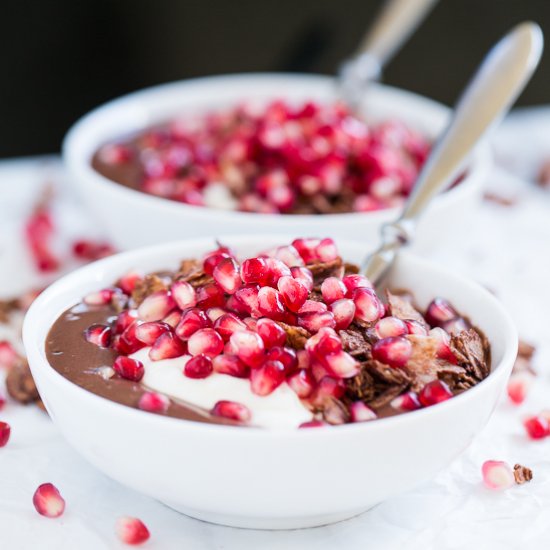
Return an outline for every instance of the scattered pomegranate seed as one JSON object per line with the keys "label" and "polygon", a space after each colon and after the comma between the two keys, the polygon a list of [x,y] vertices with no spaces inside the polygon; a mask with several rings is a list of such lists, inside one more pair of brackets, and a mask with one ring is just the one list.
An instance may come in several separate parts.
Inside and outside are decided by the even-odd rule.
{"label": "scattered pomegranate seed", "polygon": [[330,426],[331,425],[323,421],[317,420],[313,420],[311,421],[304,422],[299,425],[299,429],[306,428],[314,428]]}
{"label": "scattered pomegranate seed", "polygon": [[41,515],[50,518],[55,518],[59,517],[64,513],[65,507],[65,501],[62,497],[58,489],[52,483],[46,483],[39,486],[36,490],[33,496],[33,504],[37,512]]}
{"label": "scattered pomegranate seed", "polygon": [[328,311],[328,307],[325,303],[313,300],[307,300],[303,305],[298,312],[298,314],[320,313]]}
{"label": "scattered pomegranate seed", "polygon": [[516,405],[523,403],[534,381],[534,376],[528,372],[521,372],[517,373],[513,373],[508,381],[507,392],[510,399]]}
{"label": "scattered pomegranate seed", "polygon": [[211,414],[241,422],[249,422],[252,416],[250,410],[244,405],[231,401],[223,400],[216,403],[211,411]]}
{"label": "scattered pomegranate seed", "polygon": [[453,397],[453,395],[447,384],[439,380],[435,380],[425,385],[420,392],[418,396],[420,403],[425,407],[437,404]]}
{"label": "scattered pomegranate seed", "polygon": [[324,376],[318,381],[314,396],[314,400],[318,400],[322,402],[324,398],[329,396],[334,397],[338,399],[344,395],[345,391],[345,386],[342,380],[335,378],[331,376]]}
{"label": "scattered pomegranate seed", "polygon": [[251,285],[240,289],[231,298],[235,298],[235,304],[233,304],[239,308],[234,310],[240,312],[247,314],[252,315],[257,317],[261,316],[258,307],[258,301],[259,287],[255,285]]}
{"label": "scattered pomegranate seed", "polygon": [[275,320],[282,320],[286,311],[281,293],[271,287],[267,286],[260,288],[258,295],[258,308],[261,314]]}
{"label": "scattered pomegranate seed", "polygon": [[150,532],[142,521],[137,518],[124,516],[117,519],[115,526],[116,533],[119,539],[126,544],[131,545],[138,545],[147,541],[150,537]]}
{"label": "scattered pomegranate seed", "polygon": [[19,355],[13,346],[10,342],[3,340],[5,341],[0,341],[0,367],[7,369],[11,369],[14,365],[15,366],[19,359]]}
{"label": "scattered pomegranate seed", "polygon": [[320,242],[315,249],[316,259],[322,262],[329,262],[334,260],[338,258],[338,251],[336,245],[332,239],[328,238],[323,238]]}
{"label": "scattered pomegranate seed", "polygon": [[304,328],[310,332],[314,333],[325,327],[333,328],[337,325],[333,314],[327,310],[323,312],[315,312],[300,314],[298,321],[298,325]]}
{"label": "scattered pomegranate seed", "polygon": [[339,330],[347,329],[352,322],[355,316],[356,308],[353,300],[344,298],[331,303],[330,308],[335,320],[335,328]]}
{"label": "scattered pomegranate seed", "polygon": [[342,378],[349,378],[358,374],[360,369],[359,363],[350,355],[347,352],[342,351],[329,355],[325,359],[325,363],[332,373],[336,376]]}
{"label": "scattered pomegranate seed", "polygon": [[139,381],[143,378],[144,372],[144,368],[143,364],[139,361],[128,357],[122,356],[118,356],[115,360],[113,366],[114,370],[123,378],[134,381]]}
{"label": "scattered pomegranate seed", "polygon": [[[284,276],[279,279],[277,285],[283,300],[283,302],[288,309],[293,312],[298,312],[308,298],[309,292],[307,286],[301,281],[290,276]],[[260,311],[261,309],[261,301],[260,303]]]}
{"label": "scattered pomegranate seed", "polygon": [[192,308],[183,313],[180,321],[176,327],[175,332],[178,337],[183,340],[187,340],[197,331],[210,325],[210,321],[204,312],[197,308]]}
{"label": "scattered pomegranate seed", "polygon": [[92,241],[90,240],[82,239],[74,242],[72,248],[73,253],[76,258],[87,261],[94,261],[114,254],[115,250],[109,243]]}
{"label": "scattered pomegranate seed", "polygon": [[29,219],[25,222],[25,237],[36,267],[41,272],[50,272],[55,271],[60,267],[60,262],[52,250],[51,243],[55,233],[55,229],[53,220],[47,204],[39,204]]}
{"label": "scattered pomegranate seed", "polygon": [[246,378],[249,374],[249,368],[235,355],[224,353],[213,358],[213,370],[218,373],[225,374],[240,378]]}
{"label": "scattered pomegranate seed", "polygon": [[265,358],[264,350],[265,348],[263,340],[257,333],[247,330],[233,333],[230,338],[230,342],[233,349],[235,350],[235,354],[248,366],[254,368],[259,366]]}
{"label": "scattered pomegranate seed", "polygon": [[373,420],[377,418],[377,414],[362,401],[356,401],[350,405],[350,413],[352,422],[363,422]]}
{"label": "scattered pomegranate seed", "polygon": [[137,351],[145,346],[145,344],[137,338],[136,332],[140,325],[140,321],[135,321],[127,327],[120,337],[119,344],[118,348],[121,353],[128,355]]}
{"label": "scattered pomegranate seed", "polygon": [[409,332],[408,328],[406,323],[400,319],[395,317],[389,316],[390,317],[385,317],[379,320],[374,327],[376,335],[381,339],[392,337],[396,337],[408,334]]}
{"label": "scattered pomegranate seed", "polygon": [[170,401],[165,395],[155,392],[148,391],[143,393],[138,402],[138,408],[145,411],[157,413],[162,413],[166,412],[169,406]]}
{"label": "scattered pomegranate seed", "polygon": [[212,361],[209,356],[203,355],[197,355],[188,360],[184,368],[184,373],[187,377],[196,379],[200,379],[208,377],[212,373],[213,369]]}
{"label": "scattered pomegranate seed", "polygon": [[278,347],[273,347],[267,351],[266,358],[267,361],[280,361],[283,365],[285,370],[285,374],[289,375],[295,371],[298,366],[298,362],[297,355],[294,349],[287,347]]}
{"label": "scattered pomegranate seed", "polygon": [[242,285],[242,281],[239,270],[239,266],[233,258],[226,258],[217,264],[213,272],[213,276],[218,285],[220,285],[225,292],[229,294],[234,294]]}
{"label": "scattered pomegranate seed", "polygon": [[361,321],[369,323],[376,321],[384,314],[384,307],[383,305],[372,289],[360,287],[352,291],[352,298],[356,307],[355,318]]}
{"label": "scattered pomegranate seed", "polygon": [[222,353],[224,344],[221,336],[213,328],[205,328],[197,331],[188,339],[188,351],[192,356],[205,355],[212,358]]}
{"label": "scattered pomegranate seed", "polygon": [[300,267],[304,265],[303,261],[300,255],[294,246],[290,245],[277,247],[272,254],[268,254],[268,256],[271,256],[281,261],[290,268],[296,267]]}
{"label": "scattered pomegranate seed", "polygon": [[279,279],[284,276],[290,276],[291,272],[289,267],[281,261],[275,258],[267,257],[265,259],[268,269],[267,281],[264,283],[276,288]]}
{"label": "scattered pomegranate seed", "polygon": [[221,248],[217,250],[207,254],[204,259],[203,266],[204,271],[209,275],[212,275],[216,266],[223,260],[231,257],[231,254],[225,249]]}
{"label": "scattered pomegranate seed", "polygon": [[342,281],[348,291],[349,297],[355,289],[360,288],[372,288],[371,282],[365,277],[361,275],[357,274],[350,274],[343,277]]}
{"label": "scattered pomegranate seed", "polygon": [[112,331],[110,327],[106,325],[94,324],[87,328],[84,333],[85,338],[88,342],[100,347],[104,348],[108,348],[110,344]]}
{"label": "scattered pomegranate seed", "polygon": [[292,244],[298,252],[302,258],[306,265],[314,262],[318,260],[318,257],[316,251],[317,246],[320,244],[320,240],[312,238],[301,238],[293,240]]}
{"label": "scattered pomegranate seed", "polygon": [[488,460],[482,464],[482,479],[485,486],[490,489],[495,490],[503,490],[512,487],[515,483],[514,474],[511,467],[507,463],[500,461]]}
{"label": "scattered pomegranate seed", "polygon": [[0,448],[5,446],[8,442],[11,434],[11,428],[9,424],[5,422],[0,422]]}
{"label": "scattered pomegranate seed", "polygon": [[131,295],[135,288],[137,283],[143,280],[142,274],[136,271],[132,270],[127,273],[121,277],[117,283],[117,286],[127,295]]}
{"label": "scattered pomegranate seed", "polygon": [[274,321],[268,318],[262,318],[257,320],[255,329],[263,340],[266,348],[270,348],[279,346],[283,346],[286,342],[286,333],[280,325]]}
{"label": "scattered pomegranate seed", "polygon": [[400,336],[389,337],[379,340],[373,345],[372,350],[373,358],[383,363],[396,368],[405,366],[412,354],[412,345],[410,341],[404,337]]}
{"label": "scattered pomegranate seed", "polygon": [[92,292],[85,296],[83,300],[85,304],[93,306],[97,306],[106,305],[110,303],[113,297],[114,293],[114,289],[103,289],[103,290]]}
{"label": "scattered pomegranate seed", "polygon": [[346,287],[342,281],[336,277],[328,277],[322,282],[321,287],[322,296],[325,303],[330,304],[345,297],[347,291]]}
{"label": "scattered pomegranate seed", "polygon": [[410,411],[415,410],[420,408],[421,406],[420,402],[416,393],[411,391],[400,395],[393,399],[390,403],[391,406],[397,410],[402,411]]}
{"label": "scattered pomegranate seed", "polygon": [[171,332],[172,328],[167,322],[158,321],[148,322],[140,324],[135,328],[135,335],[138,340],[147,345],[152,346],[158,339],[161,335],[167,332]]}
{"label": "scattered pomegranate seed", "polygon": [[158,321],[164,318],[176,305],[173,299],[169,293],[165,291],[159,291],[151,294],[145,298],[138,308],[138,317],[144,321]]}
{"label": "scattered pomegranate seed", "polygon": [[279,361],[271,360],[265,362],[261,367],[253,369],[250,374],[251,391],[257,395],[264,396],[271,394],[285,379],[285,370],[283,364]]}
{"label": "scattered pomegranate seed", "polygon": [[168,331],[161,334],[153,344],[149,352],[149,358],[153,361],[157,361],[181,357],[187,353],[187,346],[180,338],[171,332]]}
{"label": "scattered pomegranate seed", "polygon": [[315,385],[315,381],[309,371],[305,369],[300,369],[289,377],[287,379],[287,383],[292,390],[302,399],[309,397],[312,393],[314,389]]}
{"label": "scattered pomegranate seed", "polygon": [[409,335],[410,334],[424,336],[428,336],[428,330],[421,324],[417,321],[411,320],[406,320],[404,321],[407,327]]}
{"label": "scattered pomegranate seed", "polygon": [[269,269],[266,260],[263,258],[258,257],[245,260],[241,266],[241,276],[242,280],[245,284],[260,283],[260,284],[266,281],[269,273]]}
{"label": "scattered pomegranate seed", "polygon": [[432,327],[441,327],[444,322],[457,318],[458,314],[448,301],[442,298],[436,298],[428,305],[425,316],[426,320]]}
{"label": "scattered pomegranate seed", "polygon": [[211,284],[199,288],[197,292],[197,306],[203,309],[206,309],[216,307],[223,307],[225,303],[224,291],[216,284]]}
{"label": "scattered pomegranate seed", "polygon": [[466,319],[459,317],[448,321],[446,321],[441,324],[441,328],[445,330],[449,334],[459,334],[460,332],[467,331],[471,326],[469,322]]}
{"label": "scattered pomegranate seed", "polygon": [[121,334],[132,324],[138,319],[137,310],[129,309],[121,312],[117,317],[114,327],[114,334]]}
{"label": "scattered pomegranate seed", "polygon": [[531,416],[526,418],[523,422],[524,427],[527,433],[530,438],[535,440],[542,439],[550,435],[550,427],[548,419],[545,416],[539,415],[537,416]]}
{"label": "scattered pomegranate seed", "polygon": [[197,298],[195,290],[193,286],[189,283],[185,281],[177,281],[172,284],[171,289],[171,295],[178,307],[182,310],[193,307],[197,304]]}

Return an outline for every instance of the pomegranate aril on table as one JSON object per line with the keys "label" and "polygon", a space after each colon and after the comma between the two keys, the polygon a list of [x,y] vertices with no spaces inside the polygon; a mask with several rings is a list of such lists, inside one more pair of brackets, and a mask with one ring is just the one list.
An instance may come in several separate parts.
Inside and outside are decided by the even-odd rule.
{"label": "pomegranate aril on table", "polygon": [[33,496],[33,503],[36,510],[40,515],[50,518],[56,518],[62,515],[65,509],[65,501],[56,487],[50,483],[46,483],[39,486],[36,490]]}
{"label": "pomegranate aril on table", "polygon": [[[293,425],[329,425],[368,421],[442,403],[483,379],[489,372],[489,349],[485,337],[444,298],[434,298],[423,315],[408,295],[378,294],[371,284],[353,265],[344,263],[332,238],[301,238],[241,260],[237,253],[222,245],[198,259],[182,260],[179,271],[123,277],[113,286],[89,293],[79,306],[94,314],[95,321],[84,330],[84,339],[95,345],[102,358],[91,372],[99,374],[99,369],[110,369],[110,375],[99,379],[127,383],[129,392],[141,387],[135,406],[144,411],[185,417],[187,405],[215,422],[255,425],[256,415],[261,419],[261,401],[274,407],[293,407],[303,415]],[[525,424],[532,437],[541,437],[548,432],[548,420],[543,416]],[[201,395],[213,391],[218,398],[205,407],[194,404],[194,391]],[[510,397],[519,402],[524,386],[511,380]],[[260,187],[277,185],[277,178],[263,181]],[[125,302],[112,299],[124,295]]]}
{"label": "pomegranate aril on table", "polygon": [[[94,169],[112,178],[114,166],[120,184],[128,184],[128,175],[133,188],[164,198],[197,206],[220,207],[221,196],[225,207],[249,212],[290,214],[321,214],[378,210],[394,206],[408,195],[430,147],[427,140],[399,122],[386,122],[371,126],[359,120],[340,103],[291,105],[281,101],[273,101],[258,111],[239,106],[211,113],[187,125],[180,119],[160,127],[147,129],[125,142],[106,144],[97,151],[92,162]],[[294,240],[293,247],[280,247],[275,257],[297,266],[292,256],[296,248],[306,263],[315,261],[330,262],[338,256],[337,248],[331,238],[303,238]],[[211,275],[218,262],[232,255],[224,246],[205,258],[205,272]],[[391,128],[399,128],[398,133],[408,135],[410,139],[393,139],[386,136],[396,134]]]}

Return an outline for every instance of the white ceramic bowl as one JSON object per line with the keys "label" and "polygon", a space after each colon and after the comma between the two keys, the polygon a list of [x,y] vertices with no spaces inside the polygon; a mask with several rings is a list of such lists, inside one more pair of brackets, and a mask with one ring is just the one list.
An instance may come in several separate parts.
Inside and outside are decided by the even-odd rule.
{"label": "white ceramic bowl", "polygon": [[[31,369],[48,412],[70,444],[95,466],[114,479],[191,516],[216,523],[249,528],[294,528],[320,525],[348,518],[434,475],[462,452],[486,423],[509,376],[517,350],[517,336],[512,321],[495,298],[481,286],[408,254],[401,255],[389,278],[390,286],[412,289],[420,306],[426,306],[435,295],[445,296],[487,334],[492,346],[492,374],[467,392],[434,407],[367,423],[322,428],[280,431],[213,425],[163,417],[124,406],[90,393],[64,378],[47,363],[44,344],[51,324],[67,308],[78,302],[87,292],[110,284],[133,266],[148,270],[176,267],[180,258],[200,255],[214,246],[210,238],[156,246],[113,256],[75,271],[53,284],[35,301],[25,319],[23,337]],[[224,238],[226,242],[245,256],[285,241],[282,236]],[[364,254],[364,245],[348,242],[338,243],[345,259],[357,261]]]}
{"label": "white ceramic bowl", "polygon": [[[222,235],[227,232],[248,234],[267,233],[283,233],[291,235],[329,234],[341,238],[353,238],[356,234],[369,241],[376,240],[381,223],[394,220],[398,213],[395,208],[377,212],[322,215],[270,215],[229,211],[186,205],[133,190],[113,182],[96,172],[90,164],[93,154],[104,143],[186,112],[195,114],[231,106],[248,99],[263,101],[281,97],[297,102],[309,99],[326,102],[335,98],[333,79],[325,76],[270,74],[253,74],[203,78],[173,83],[144,90],[125,96],[96,109],[77,122],[66,136],[63,147],[63,158],[73,182],[80,189],[87,205],[93,212],[115,244],[122,250],[184,238]],[[491,163],[487,147],[480,147],[475,154],[466,177],[458,186],[437,198],[419,225],[414,249],[429,249],[441,242],[446,230],[467,226],[469,215],[475,210],[484,180]],[[373,121],[392,119],[402,120],[431,138],[437,136],[448,119],[449,109],[438,103],[412,93],[379,84],[372,84],[365,96],[363,112],[366,118]]]}

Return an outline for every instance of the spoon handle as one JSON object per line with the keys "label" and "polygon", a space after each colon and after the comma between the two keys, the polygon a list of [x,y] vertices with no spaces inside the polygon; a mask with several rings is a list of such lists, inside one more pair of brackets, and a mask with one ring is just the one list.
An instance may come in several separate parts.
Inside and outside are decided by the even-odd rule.
{"label": "spoon handle", "polygon": [[366,53],[377,60],[380,67],[384,66],[395,54],[406,40],[410,37],[437,0],[387,0],[374,23],[365,34],[356,53],[356,57]]}
{"label": "spoon handle", "polygon": [[398,249],[412,239],[417,221],[435,195],[450,186],[463,168],[474,147],[485,133],[503,118],[530,79],[541,57],[543,46],[543,35],[539,26],[531,22],[525,22],[516,26],[490,50],[458,101],[452,119],[444,132],[437,141],[426,163],[420,173],[412,193],[400,217],[395,222],[382,227],[382,247],[367,259],[365,267],[366,274],[374,284],[381,278],[392,263]]}
{"label": "spoon handle", "polygon": [[380,79],[382,69],[414,31],[437,0],[386,0],[385,4],[373,23],[363,37],[354,56],[342,64],[337,82],[340,94],[348,105],[354,112],[359,113],[360,105],[365,89],[369,82]]}

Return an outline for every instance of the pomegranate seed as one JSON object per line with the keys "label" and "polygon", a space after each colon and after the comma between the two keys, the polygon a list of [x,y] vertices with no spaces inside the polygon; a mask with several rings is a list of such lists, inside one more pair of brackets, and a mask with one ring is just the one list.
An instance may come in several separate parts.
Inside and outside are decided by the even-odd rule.
{"label": "pomegranate seed", "polygon": [[460,332],[467,331],[471,326],[468,321],[460,317],[456,318],[448,321],[446,321],[441,324],[441,328],[445,330],[449,334],[459,334]]}
{"label": "pomegranate seed", "polygon": [[131,545],[138,545],[143,543],[150,538],[150,532],[142,521],[137,518],[124,516],[117,519],[115,526],[115,531],[119,539],[126,544]]}
{"label": "pomegranate seed", "polygon": [[208,377],[212,373],[213,369],[212,360],[205,355],[197,355],[188,360],[184,368],[184,372],[185,376],[195,379],[200,379]]}
{"label": "pomegranate seed", "polygon": [[277,286],[283,299],[284,303],[289,310],[297,313],[306,301],[309,294],[309,292],[306,286],[303,282],[290,276],[283,276],[278,281]]}
{"label": "pomegranate seed", "polygon": [[309,313],[301,314],[298,320],[298,325],[312,333],[319,331],[322,327],[334,328],[336,324],[334,316],[331,312],[325,311],[327,312],[315,313]]}
{"label": "pomegranate seed", "polygon": [[241,422],[249,422],[252,416],[250,410],[244,405],[231,401],[222,400],[217,402],[212,409],[211,414]]}
{"label": "pomegranate seed", "polygon": [[439,358],[452,364],[457,364],[457,359],[453,353],[449,345],[450,341],[450,337],[442,328],[436,327],[431,329],[429,333],[431,337],[435,338],[437,342],[436,356]]}
{"label": "pomegranate seed", "polygon": [[99,154],[103,162],[114,165],[123,164],[129,162],[133,157],[133,153],[131,149],[127,146],[123,144],[116,143],[112,144],[105,145],[100,149]]}
{"label": "pomegranate seed", "polygon": [[223,260],[226,259],[231,258],[231,255],[225,251],[221,250],[219,251],[215,251],[207,255],[204,260],[203,265],[204,272],[209,275],[212,275],[216,266]]}
{"label": "pomegranate seed", "polygon": [[242,280],[245,284],[258,283],[263,283],[268,280],[269,274],[269,269],[266,260],[263,258],[258,257],[245,260],[241,266],[241,276]]}
{"label": "pomegranate seed", "polygon": [[350,296],[355,289],[360,288],[372,288],[371,282],[365,277],[361,275],[357,274],[350,274],[343,277],[342,282],[346,287]]}
{"label": "pomegranate seed", "polygon": [[88,342],[100,347],[104,348],[108,348],[110,344],[111,338],[111,327],[104,325],[98,324],[94,324],[87,328],[84,333],[85,338]]}
{"label": "pomegranate seed", "polygon": [[243,320],[248,330],[250,330],[254,332],[257,332],[258,320],[251,317],[247,317]]}
{"label": "pomegranate seed", "polygon": [[196,292],[193,286],[189,283],[185,281],[177,281],[171,285],[171,293],[172,297],[177,305],[181,310],[184,310],[195,306],[197,302]]}
{"label": "pomegranate seed", "polygon": [[428,330],[421,324],[417,321],[411,320],[406,320],[404,321],[407,327],[408,331],[408,333],[414,335],[427,336],[428,334]]}
{"label": "pomegranate seed", "polygon": [[256,330],[264,342],[266,348],[270,348],[278,346],[284,346],[286,339],[286,332],[278,323],[268,318],[262,318],[257,320],[256,325]]}
{"label": "pomegranate seed", "polygon": [[290,245],[277,247],[272,254],[267,254],[281,261],[290,268],[295,267],[300,267],[304,265],[303,261],[300,255],[294,246]]}
{"label": "pomegranate seed", "polygon": [[336,323],[335,328],[339,330],[347,329],[352,322],[355,316],[356,309],[355,304],[352,299],[342,299],[331,303],[330,310],[334,316],[335,322]]}
{"label": "pomegranate seed", "polygon": [[122,311],[117,317],[114,327],[114,334],[121,334],[133,323],[137,320],[138,316],[137,310],[131,309]]}
{"label": "pomegranate seed", "polygon": [[228,294],[234,294],[242,285],[242,281],[239,270],[239,266],[233,258],[226,258],[217,264],[213,272],[213,276],[218,285]]}
{"label": "pomegranate seed", "polygon": [[143,278],[142,274],[136,271],[130,271],[124,275],[118,280],[117,285],[126,295],[131,295],[135,288],[138,282],[142,282]]}
{"label": "pomegranate seed", "polygon": [[315,382],[311,374],[308,370],[304,369],[300,369],[289,377],[287,379],[287,383],[290,387],[301,399],[305,399],[311,395],[313,391],[315,386]]}
{"label": "pomegranate seed", "polygon": [[350,355],[347,352],[341,351],[325,357],[325,363],[330,370],[332,374],[340,378],[349,378],[354,376],[359,373],[360,367],[359,363]]}
{"label": "pomegranate seed", "polygon": [[321,290],[324,301],[328,304],[330,304],[345,297],[347,291],[346,287],[342,281],[336,277],[328,277],[322,282],[321,286]]}
{"label": "pomegranate seed", "polygon": [[9,424],[5,422],[0,422],[0,448],[6,446],[9,440],[11,433],[11,428]]}
{"label": "pomegranate seed", "polygon": [[369,323],[376,321],[384,314],[384,307],[372,289],[368,288],[356,288],[352,294],[352,298],[355,304],[356,308],[355,318],[361,321]]}
{"label": "pomegranate seed", "polygon": [[138,340],[149,346],[153,345],[161,335],[167,332],[171,332],[171,326],[165,322],[159,321],[148,322],[138,325],[135,330],[135,335]]}
{"label": "pomegranate seed", "polygon": [[332,239],[328,238],[323,238],[320,242],[315,249],[315,254],[317,259],[322,262],[329,262],[334,260],[338,258],[338,251],[336,245]]}
{"label": "pomegranate seed", "polygon": [[279,361],[271,360],[266,362],[260,367],[252,370],[250,374],[251,391],[257,395],[264,396],[271,394],[285,379],[285,372],[283,364]]}
{"label": "pomegranate seed", "polygon": [[306,301],[297,313],[301,314],[318,313],[322,313],[328,311],[328,308],[326,304],[322,302],[311,300],[306,300]]}
{"label": "pomegranate seed", "polygon": [[218,373],[233,376],[239,378],[246,378],[249,374],[249,368],[235,355],[228,354],[224,353],[215,357],[213,360],[213,370]]}
{"label": "pomegranate seed", "polygon": [[521,372],[517,373],[513,373],[508,381],[507,392],[510,399],[516,405],[523,403],[534,381],[534,376],[528,372]]}
{"label": "pomegranate seed", "polygon": [[291,274],[290,268],[286,266],[283,262],[275,258],[269,257],[265,259],[268,269],[268,274],[266,284],[269,284],[271,286],[276,287],[279,279],[284,276],[290,276]]}
{"label": "pomegranate seed", "polygon": [[298,361],[296,353],[292,348],[284,347],[274,347],[267,351],[266,358],[269,361],[280,361],[283,365],[285,370],[285,374],[288,375],[292,373],[297,369],[298,365]]}
{"label": "pomegranate seed", "polygon": [[313,276],[311,270],[305,267],[293,266],[295,267],[291,267],[291,276],[303,283],[306,288],[310,293],[313,288],[313,283],[314,285]]}
{"label": "pomegranate seed", "polygon": [[9,369],[16,365],[19,359],[19,355],[18,354],[11,343],[7,341],[0,341],[0,367],[7,369]]}
{"label": "pomegranate seed", "polygon": [[508,464],[502,461],[498,461],[488,460],[482,464],[482,479],[484,484],[488,489],[499,490],[510,488],[515,484],[515,479],[513,471]]}
{"label": "pomegranate seed", "polygon": [[258,307],[258,299],[259,289],[256,285],[246,287],[242,288],[237,291],[234,296],[237,302],[242,305],[242,307],[245,313],[256,316],[261,316]]}
{"label": "pomegranate seed", "polygon": [[167,396],[156,392],[146,391],[148,392],[143,393],[138,402],[138,408],[145,411],[156,413],[163,413],[167,411],[170,402]]}
{"label": "pomegranate seed", "polygon": [[423,387],[418,396],[420,402],[422,406],[427,407],[447,400],[453,397],[453,395],[447,384],[439,380],[431,381]]}
{"label": "pomegranate seed", "polygon": [[391,401],[390,405],[394,408],[401,411],[410,411],[415,410],[420,408],[421,406],[418,396],[415,392],[408,392],[398,396]]}
{"label": "pomegranate seed", "polygon": [[377,418],[377,414],[362,401],[356,401],[350,405],[350,413],[352,422],[363,422],[373,420]]}
{"label": "pomegranate seed", "polygon": [[408,334],[408,328],[405,322],[398,318],[389,316],[381,319],[376,323],[375,327],[375,332],[378,338],[382,339],[390,337],[396,337]]}
{"label": "pomegranate seed", "polygon": [[550,429],[549,422],[547,418],[541,415],[537,416],[533,416],[526,418],[523,422],[524,427],[528,435],[532,439],[542,439],[550,435]]}
{"label": "pomegranate seed", "polygon": [[312,354],[317,356],[318,359],[322,361],[326,355],[340,352],[342,349],[342,343],[340,338],[332,328],[324,327],[319,330],[318,333],[308,339],[305,344],[305,349]]}
{"label": "pomegranate seed", "polygon": [[306,264],[312,263],[318,260],[318,257],[316,251],[317,246],[322,242],[318,239],[310,238],[299,238],[301,239],[296,239],[291,243],[296,249]]}
{"label": "pomegranate seed", "polygon": [[36,268],[41,272],[50,272],[59,269],[59,261],[54,254],[51,248],[51,240],[54,235],[55,231],[54,223],[49,209],[44,205],[40,205],[26,222],[25,227],[25,237],[33,258]]}
{"label": "pomegranate seed", "polygon": [[192,308],[183,313],[180,321],[176,327],[175,332],[178,337],[183,340],[187,340],[197,331],[210,325],[210,321],[204,312],[196,308]]}
{"label": "pomegranate seed", "polygon": [[383,363],[396,368],[405,366],[412,354],[412,343],[404,337],[398,336],[396,337],[390,337],[379,340],[373,345],[372,350],[373,358]]}
{"label": "pomegranate seed", "polygon": [[441,327],[444,322],[449,321],[457,317],[458,314],[448,301],[442,298],[435,298],[428,306],[425,316],[426,321],[432,326],[437,327]]}
{"label": "pomegranate seed", "polygon": [[59,517],[64,513],[65,507],[65,501],[62,497],[58,489],[52,483],[46,483],[40,485],[36,490],[33,496],[33,504],[37,512],[41,515],[50,518],[55,518]]}
{"label": "pomegranate seed", "polygon": [[314,428],[330,426],[329,424],[323,421],[317,420],[313,420],[311,421],[307,421],[300,424],[299,427],[300,429],[305,428]]}
{"label": "pomegranate seed", "polygon": [[314,395],[314,400],[322,402],[325,397],[332,397],[339,399],[344,395],[345,391],[345,386],[342,381],[331,376],[326,375],[322,377],[318,382]]}
{"label": "pomegranate seed", "polygon": [[211,358],[216,356],[222,353],[224,344],[221,336],[212,328],[205,328],[197,331],[188,339],[188,350],[190,354],[194,356],[201,355],[205,355]]}
{"label": "pomegranate seed", "polygon": [[129,357],[120,356],[115,359],[113,366],[114,370],[123,378],[134,381],[138,382],[143,378],[144,372],[144,366],[140,361],[133,359]]}
{"label": "pomegranate seed", "polygon": [[114,289],[102,289],[102,290],[89,293],[84,297],[83,302],[88,305],[97,306],[106,305],[110,303],[113,297],[114,293]]}
{"label": "pomegranate seed", "polygon": [[233,333],[230,338],[230,343],[236,354],[246,365],[253,368],[257,367],[262,363],[265,358],[264,351],[264,343],[261,337],[256,333],[247,330]]}
{"label": "pomegranate seed", "polygon": [[149,351],[149,358],[153,361],[157,361],[184,356],[187,352],[187,347],[183,341],[177,336],[171,332],[165,332],[158,337]]}
{"label": "pomegranate seed", "polygon": [[76,258],[87,261],[94,261],[111,255],[115,252],[112,246],[108,243],[96,242],[84,239],[76,240],[72,245],[72,252]]}
{"label": "pomegranate seed", "polygon": [[224,313],[214,322],[214,327],[219,334],[223,339],[225,341],[229,340],[232,333],[238,330],[246,330],[246,326],[244,322],[240,320],[237,316],[231,313]]}
{"label": "pomegranate seed", "polygon": [[216,307],[212,308],[209,308],[206,312],[206,314],[211,323],[215,323],[219,318],[228,313],[229,312],[225,309],[220,307]]}
{"label": "pomegranate seed", "polygon": [[224,292],[218,285],[214,284],[210,284],[199,288],[197,291],[197,306],[203,309],[206,309],[216,307],[223,307],[225,304],[225,299]]}
{"label": "pomegranate seed", "polygon": [[162,319],[167,316],[176,305],[170,294],[165,291],[159,291],[151,294],[145,298],[138,308],[138,315],[141,320],[146,321],[157,321]]}
{"label": "pomegranate seed", "polygon": [[283,298],[280,292],[271,287],[261,287],[258,293],[258,308],[261,314],[275,320],[282,320],[285,313],[285,307],[283,302]]}
{"label": "pomegranate seed", "polygon": [[2,394],[0,394],[0,410],[1,412],[4,408],[6,404],[6,399],[4,395]]}
{"label": "pomegranate seed", "polygon": [[309,353],[307,350],[303,349],[301,350],[297,350],[297,353],[298,365],[300,369],[308,369],[310,366],[310,358]]}
{"label": "pomegranate seed", "polygon": [[139,326],[139,322],[135,321],[123,332],[118,341],[116,348],[120,353],[127,355],[134,353],[146,345],[138,339],[136,333],[137,329]]}

